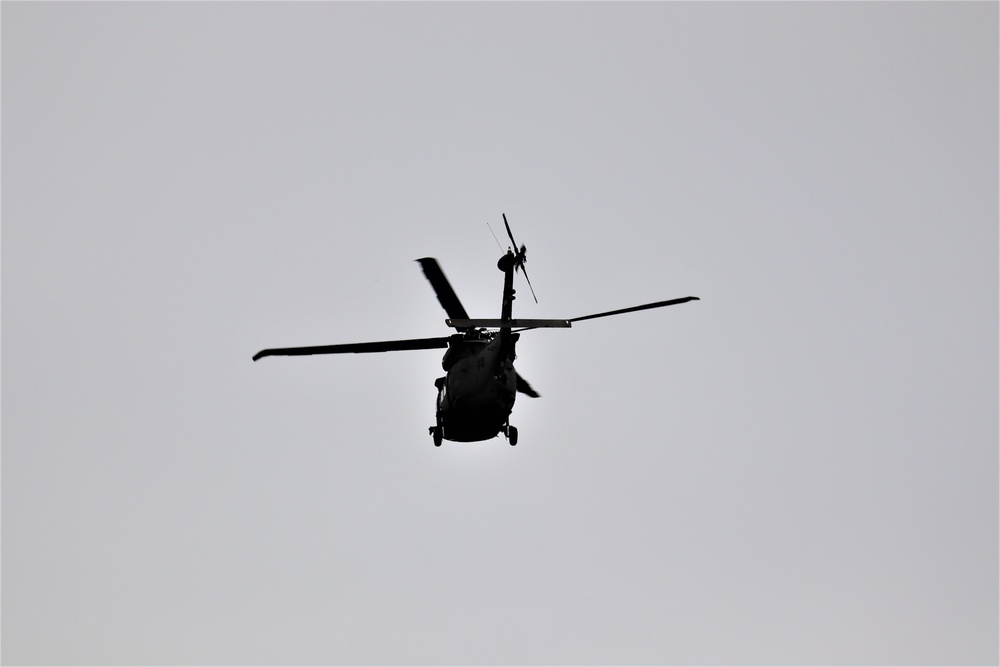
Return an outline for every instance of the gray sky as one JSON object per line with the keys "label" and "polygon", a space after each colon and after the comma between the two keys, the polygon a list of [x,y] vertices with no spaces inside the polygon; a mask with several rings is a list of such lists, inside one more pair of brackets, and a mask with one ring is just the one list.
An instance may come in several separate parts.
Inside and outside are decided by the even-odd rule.
{"label": "gray sky", "polygon": [[[4,663],[330,663],[997,664],[998,640],[998,3],[394,4],[2,3],[2,656]],[[439,351],[250,361],[259,348],[445,335],[444,313],[413,259],[436,256],[472,316],[498,317],[502,279],[487,222],[500,232],[502,211],[528,250],[537,306],[521,282],[516,315],[563,318],[690,294],[703,301],[523,335],[517,368],[544,397],[514,406],[519,446],[430,442]]]}

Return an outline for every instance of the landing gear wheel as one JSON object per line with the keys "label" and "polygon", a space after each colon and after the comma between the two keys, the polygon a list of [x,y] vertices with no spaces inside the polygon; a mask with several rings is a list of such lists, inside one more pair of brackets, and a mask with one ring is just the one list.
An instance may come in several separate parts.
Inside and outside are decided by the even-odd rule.
{"label": "landing gear wheel", "polygon": [[438,426],[434,426],[429,429],[430,433],[433,437],[434,447],[440,447],[442,443],[443,433],[442,427]]}
{"label": "landing gear wheel", "polygon": [[518,433],[517,428],[512,426],[508,426],[507,431],[507,438],[511,446],[516,446],[518,439]]}

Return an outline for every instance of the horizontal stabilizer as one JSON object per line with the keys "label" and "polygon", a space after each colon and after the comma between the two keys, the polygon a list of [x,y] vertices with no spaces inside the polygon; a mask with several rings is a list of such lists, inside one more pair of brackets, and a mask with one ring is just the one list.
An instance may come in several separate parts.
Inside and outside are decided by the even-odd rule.
{"label": "horizontal stabilizer", "polygon": [[571,328],[571,321],[563,319],[514,319],[510,320],[492,319],[445,319],[447,326],[459,329],[474,328],[518,328],[522,327],[537,328]]}

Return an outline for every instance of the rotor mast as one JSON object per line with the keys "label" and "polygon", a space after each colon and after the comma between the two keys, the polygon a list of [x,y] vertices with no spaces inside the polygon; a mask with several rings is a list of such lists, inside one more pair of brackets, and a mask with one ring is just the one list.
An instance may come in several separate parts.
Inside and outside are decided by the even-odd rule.
{"label": "rotor mast", "polygon": [[514,350],[514,345],[520,335],[511,332],[512,306],[514,298],[513,280],[516,263],[516,255],[509,249],[506,254],[498,260],[497,268],[504,272],[504,280],[503,297],[501,313],[501,327],[499,332],[501,359],[508,358],[512,361],[515,355]]}
{"label": "rotor mast", "polygon": [[506,254],[498,260],[497,266],[504,274],[503,300],[502,302],[501,321],[505,323],[509,322],[512,318],[512,303],[515,298],[513,284],[514,269],[516,261],[516,257],[512,251],[508,250]]}

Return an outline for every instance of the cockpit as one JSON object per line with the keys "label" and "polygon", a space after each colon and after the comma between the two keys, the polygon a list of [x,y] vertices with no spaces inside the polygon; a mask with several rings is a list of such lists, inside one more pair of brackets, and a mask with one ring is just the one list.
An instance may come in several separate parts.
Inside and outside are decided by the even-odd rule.
{"label": "cockpit", "polygon": [[453,336],[448,348],[442,359],[442,366],[447,373],[458,361],[477,355],[487,345],[492,341],[496,334],[483,329],[468,332],[461,337]]}

